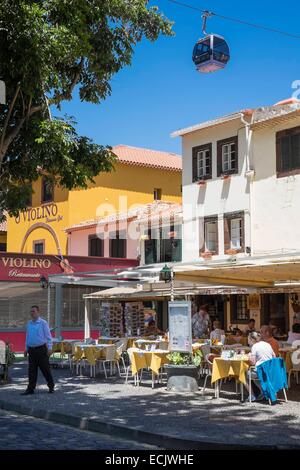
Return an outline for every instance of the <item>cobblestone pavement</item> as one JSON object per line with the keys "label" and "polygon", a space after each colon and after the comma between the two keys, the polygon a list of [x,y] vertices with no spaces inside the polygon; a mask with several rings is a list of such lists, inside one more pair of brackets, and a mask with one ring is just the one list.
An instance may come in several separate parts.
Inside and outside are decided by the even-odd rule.
{"label": "cobblestone pavement", "polygon": [[293,380],[292,389],[288,391],[288,403],[281,402],[277,405],[271,406],[266,403],[241,403],[236,395],[233,381],[223,385],[219,400],[213,399],[214,394],[212,389],[208,387],[203,397],[201,392],[192,394],[167,392],[165,385],[156,385],[154,389],[151,388],[151,379],[145,376],[141,385],[136,387],[131,383],[125,384],[124,377],[110,377],[106,380],[102,373],[92,380],[87,374],[81,377],[72,374],[68,368],[53,369],[56,385],[55,394],[48,394],[43,378],[39,376],[39,384],[35,395],[19,396],[27,384],[27,364],[18,363],[11,370],[11,383],[0,386],[0,400],[8,404],[28,407],[34,410],[44,410],[128,427],[132,429],[161,434],[177,438],[203,442],[246,445],[300,447],[299,433],[300,429],[300,386]]}
{"label": "cobblestone pavement", "polygon": [[156,447],[142,444],[98,433],[89,432],[58,424],[54,424],[46,421],[12,413],[0,411],[0,450],[104,450],[144,450],[157,449]]}

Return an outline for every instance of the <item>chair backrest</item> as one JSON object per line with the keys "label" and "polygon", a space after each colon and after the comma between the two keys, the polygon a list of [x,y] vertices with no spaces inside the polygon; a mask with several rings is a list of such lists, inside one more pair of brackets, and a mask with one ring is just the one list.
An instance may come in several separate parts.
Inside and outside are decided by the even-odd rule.
{"label": "chair backrest", "polygon": [[282,388],[287,388],[287,376],[286,369],[284,361],[281,357],[278,357],[265,361],[255,368],[256,370],[261,387],[265,397],[270,399],[272,403],[277,399],[276,395],[278,391],[284,389]]}
{"label": "chair backrest", "polygon": [[121,349],[122,347],[121,354],[127,350],[128,339],[126,338],[122,338],[116,342],[115,345],[118,351],[120,347]]}
{"label": "chair backrest", "polygon": [[209,368],[211,369],[213,364],[213,362],[215,358],[219,358],[221,356],[216,354],[210,353],[205,356],[206,363],[207,362],[209,364]]}
{"label": "chair backrest", "polygon": [[115,358],[116,351],[116,347],[113,343],[113,345],[109,345],[106,347],[105,348],[105,360],[108,361],[113,361]]}
{"label": "chair backrest", "polygon": [[0,364],[6,364],[6,346],[4,341],[0,340]]}
{"label": "chair backrest", "polygon": [[160,341],[158,345],[158,349],[163,350],[168,350],[169,345],[168,341]]}
{"label": "chair backrest", "polygon": [[297,350],[291,353],[290,354],[291,360],[293,367],[294,370],[299,370],[300,372],[300,349],[298,350],[297,348]]}
{"label": "chair backrest", "polygon": [[242,344],[236,343],[235,344],[227,345],[225,345],[223,349],[226,350],[237,349],[241,348],[241,350],[244,346]]}
{"label": "chair backrest", "polygon": [[200,348],[204,356],[205,357],[210,354],[210,345],[204,344],[200,346]]}

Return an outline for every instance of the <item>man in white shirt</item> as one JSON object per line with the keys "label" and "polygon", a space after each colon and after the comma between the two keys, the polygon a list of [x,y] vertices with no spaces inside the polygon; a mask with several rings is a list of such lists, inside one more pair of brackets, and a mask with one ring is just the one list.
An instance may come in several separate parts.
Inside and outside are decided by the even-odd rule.
{"label": "man in white shirt", "polygon": [[259,400],[263,399],[263,395],[257,375],[256,368],[264,362],[269,360],[275,358],[276,356],[270,344],[262,340],[261,334],[257,332],[253,332],[249,334],[248,341],[251,347],[251,352],[249,356],[250,361],[255,367],[255,369],[250,371],[251,377],[254,383],[254,388],[258,389],[258,394],[252,395],[251,401]]}

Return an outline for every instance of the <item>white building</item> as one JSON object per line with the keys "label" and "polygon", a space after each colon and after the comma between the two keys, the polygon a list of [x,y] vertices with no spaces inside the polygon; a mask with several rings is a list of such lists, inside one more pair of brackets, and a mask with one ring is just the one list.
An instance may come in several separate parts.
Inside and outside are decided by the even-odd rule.
{"label": "white building", "polygon": [[[248,109],[174,132],[173,137],[182,136],[183,173],[183,262],[217,266],[221,263],[239,263],[244,259],[278,260],[288,256],[300,257],[300,101],[289,99],[271,106],[252,110]],[[271,319],[277,322],[282,329],[287,329],[292,322],[293,312],[288,294],[283,292],[279,294],[261,294],[261,312],[249,312],[246,296],[235,296],[216,309],[223,310],[223,321],[227,327],[229,323],[244,324],[251,314],[257,315],[258,323],[265,323]]]}

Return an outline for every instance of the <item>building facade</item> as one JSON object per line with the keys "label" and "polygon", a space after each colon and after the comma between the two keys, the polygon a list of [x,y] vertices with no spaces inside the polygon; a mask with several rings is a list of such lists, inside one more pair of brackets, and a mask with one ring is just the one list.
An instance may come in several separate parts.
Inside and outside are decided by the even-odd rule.
{"label": "building facade", "polygon": [[65,255],[70,251],[68,247],[68,234],[64,229],[88,220],[95,220],[117,212],[126,212],[135,205],[146,204],[158,199],[164,201],[181,202],[181,159],[178,155],[145,149],[120,145],[112,148],[117,157],[113,173],[102,173],[94,179],[95,183],[89,185],[87,189],[80,189],[69,191],[57,186],[53,188],[45,177],[39,179],[33,186],[33,195],[27,210],[23,212],[16,218],[8,218],[7,227],[8,232],[7,241],[7,251],[20,253],[51,254],[60,254]]}
{"label": "building facade", "polygon": [[[246,263],[254,258],[269,259],[273,257],[276,262],[284,256],[300,256],[300,224],[298,219],[300,188],[300,101],[291,99],[266,107],[251,110],[247,109],[233,114],[177,131],[172,136],[182,136],[183,170],[183,262],[213,266],[221,263],[231,265],[244,259]],[[222,319],[223,326],[236,325],[243,327],[250,317],[257,319],[257,325],[271,321],[276,322],[281,330],[287,331],[292,324],[294,313],[292,300],[297,293],[290,294],[278,291],[278,293],[261,293],[256,308],[249,308],[249,296],[245,294],[231,295],[203,296],[197,301],[210,304],[212,316]]]}

